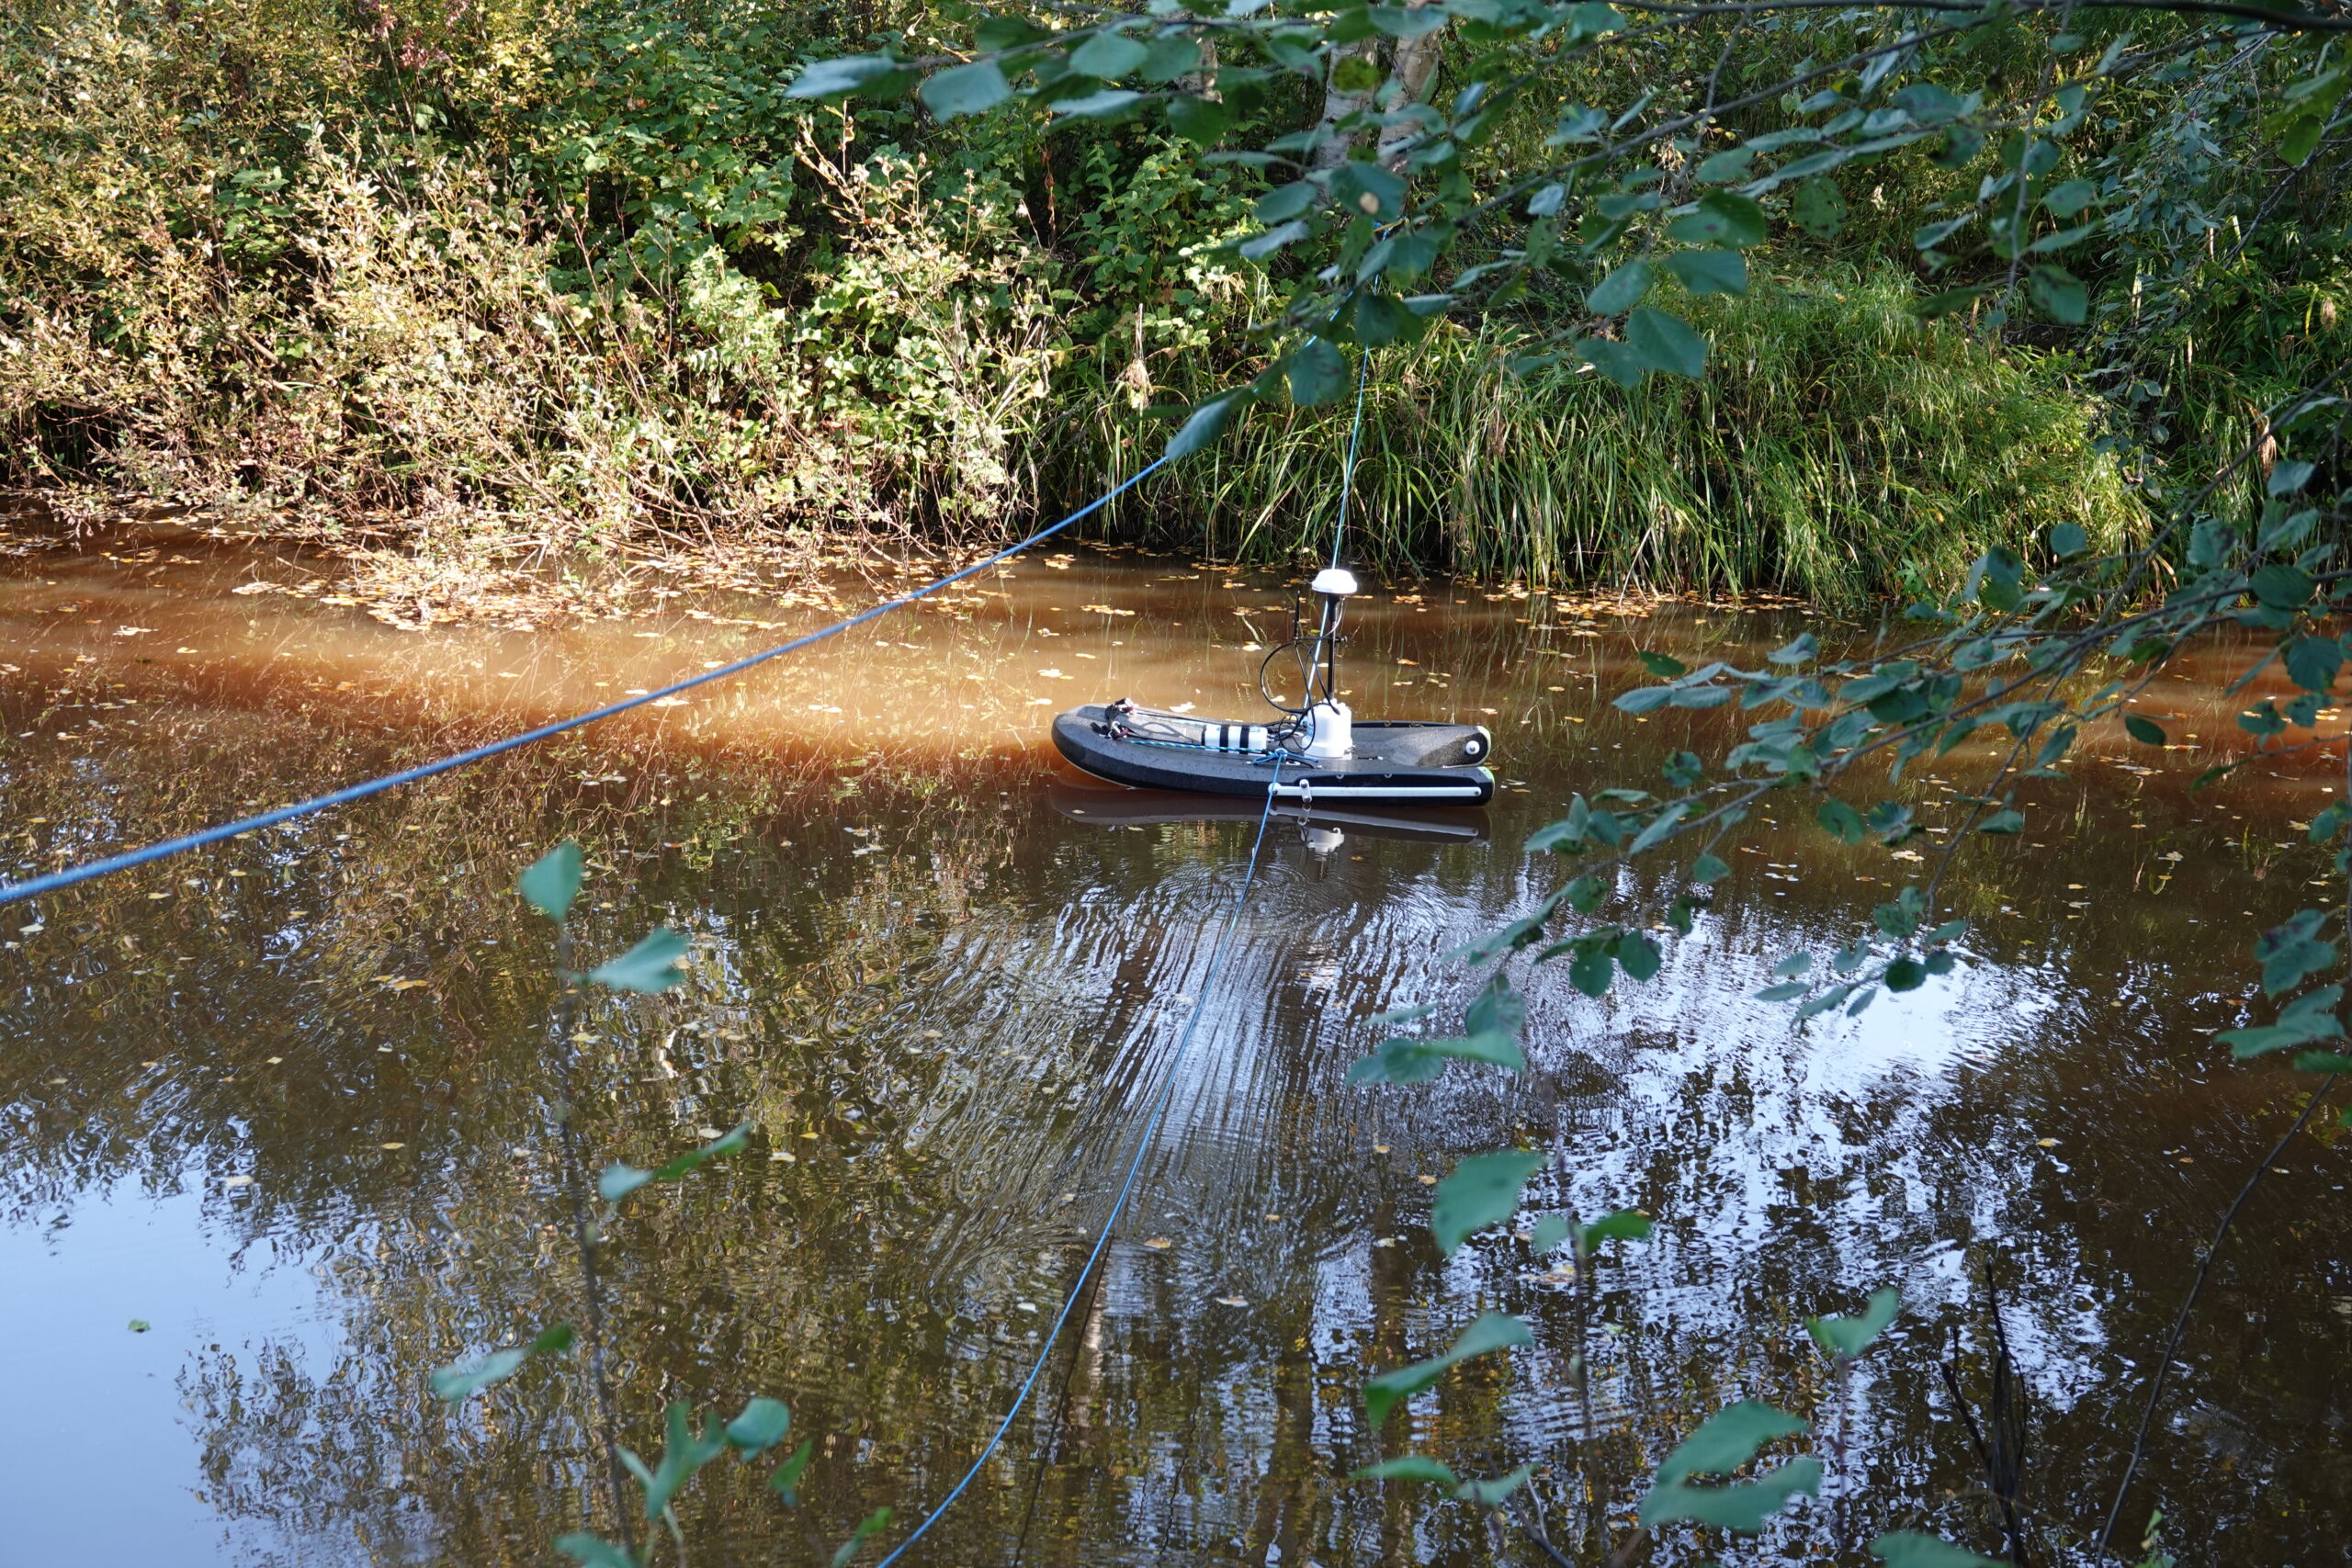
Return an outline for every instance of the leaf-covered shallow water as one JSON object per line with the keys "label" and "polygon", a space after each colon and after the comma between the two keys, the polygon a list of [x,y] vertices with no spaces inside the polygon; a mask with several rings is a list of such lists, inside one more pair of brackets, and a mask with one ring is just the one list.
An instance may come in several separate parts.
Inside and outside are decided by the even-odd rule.
{"label": "leaf-covered shallow water", "polygon": [[[604,959],[661,923],[691,936],[690,983],[662,997],[600,999],[579,1025],[575,1108],[596,1158],[651,1166],[743,1121],[749,1151],[633,1199],[610,1233],[616,1387],[634,1446],[657,1450],[662,1404],[783,1397],[818,1447],[798,1510],[778,1506],[751,1467],[715,1464],[681,1508],[696,1563],[819,1563],[877,1505],[919,1517],[980,1450],[1077,1273],[1194,1002],[1205,1010],[1099,1286],[1001,1456],[910,1560],[933,1564],[1534,1562],[1528,1542],[1418,1484],[1350,1482],[1357,1466],[1411,1450],[1482,1475],[1532,1460],[1552,1538],[1581,1562],[1624,1538],[1649,1469],[1711,1409],[1748,1395],[1822,1418],[1826,1388],[1800,1320],[1899,1285],[1905,1311],[1862,1365],[1852,1448],[1812,1513],[1997,1544],[1940,1360],[1984,1397],[1995,1296],[2028,1389],[2027,1507],[2079,1554],[2118,1476],[2143,1379],[2214,1220],[2311,1083],[2214,1046],[2252,991],[2251,934],[2339,886],[2293,829],[2329,798],[2333,775],[2280,762],[2193,797],[2188,781],[2234,745],[2218,649],[2175,671],[2171,753],[2104,739],[2027,799],[2028,830],[1963,855],[1945,895],[1974,926],[1955,975],[1804,1032],[1754,994],[1792,949],[1826,955],[1925,863],[1831,839],[1794,797],[1753,824],[1712,905],[1652,981],[1590,1001],[1551,967],[1528,974],[1530,1073],[1457,1066],[1427,1089],[1349,1087],[1382,1008],[1429,1001],[1452,1029],[1475,981],[1446,953],[1532,907],[1563,872],[1519,845],[1577,790],[1655,784],[1664,757],[1736,716],[1615,713],[1643,648],[1753,662],[1802,618],[1679,605],[1645,613],[1439,583],[1378,585],[1359,605],[1343,671],[1360,715],[1477,718],[1495,728],[1503,795],[1485,813],[1317,827],[1279,818],[1224,972],[1201,991],[1255,814],[1089,784],[1054,760],[1044,731],[1057,707],[1117,696],[1248,716],[1261,649],[1286,632],[1289,590],[1277,576],[1087,549],[1016,569],[693,698],[398,794],[0,913],[0,1340],[14,1348],[0,1462],[20,1504],[10,1549],[36,1562],[540,1562],[600,1506],[579,1362],[541,1361],[453,1414],[428,1373],[582,1313],[562,1204],[546,924],[512,892],[516,873],[561,837],[586,849],[581,950]],[[345,607],[232,587],[300,574],[154,532],[24,557],[0,586],[0,809],[9,877],[231,817],[740,656],[817,614],[734,594],[560,631],[390,630]],[[2337,1562],[2352,1515],[2342,1364],[2352,1321],[2343,1153],[2306,1135],[2258,1192],[2226,1244],[2120,1536],[2159,1501],[2183,1561]],[[1524,1213],[1639,1208],[1658,1228],[1600,1265],[1581,1400],[1571,1279],[1498,1231],[1442,1259],[1427,1235],[1431,1186],[1461,1156],[1514,1142],[1551,1156]],[[1360,1388],[1494,1309],[1526,1318],[1533,1347],[1466,1363],[1372,1431]],[[1973,764],[1965,749],[1894,792],[1943,827]],[[1725,1562],[1792,1558],[1799,1535],[1771,1531]],[[1715,1548],[1669,1531],[1652,1560],[1694,1563]],[[1603,914],[1656,913],[1645,872]]]}

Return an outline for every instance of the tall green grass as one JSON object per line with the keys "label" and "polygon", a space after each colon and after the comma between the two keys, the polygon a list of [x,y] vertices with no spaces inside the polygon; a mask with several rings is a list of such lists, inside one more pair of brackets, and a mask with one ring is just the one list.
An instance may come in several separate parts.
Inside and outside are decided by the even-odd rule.
{"label": "tall green grass", "polygon": [[[1630,391],[1567,365],[1514,377],[1508,367],[1524,336],[1500,321],[1440,331],[1416,347],[1374,355],[1350,525],[1355,559],[1562,585],[1591,584],[1736,593],[1772,590],[1838,605],[1954,576],[1992,542],[2029,545],[2054,523],[2077,522],[2099,546],[2118,545],[2143,525],[2143,509],[2092,436],[2093,405],[2057,365],[1913,316],[1908,279],[1894,273],[1802,280],[1758,278],[1747,298],[1690,302],[1714,345],[1702,382],[1654,378]],[[1274,558],[1326,547],[1340,482],[1351,406],[1260,408],[1207,455],[1167,478],[1121,521],[1161,540],[1237,558]],[[1102,418],[1086,444],[1091,461],[1131,462],[1161,436]]]}

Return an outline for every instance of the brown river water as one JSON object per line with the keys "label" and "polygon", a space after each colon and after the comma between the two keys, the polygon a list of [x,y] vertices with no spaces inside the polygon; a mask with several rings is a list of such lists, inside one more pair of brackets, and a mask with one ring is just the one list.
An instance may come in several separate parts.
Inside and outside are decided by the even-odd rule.
{"label": "brown river water", "polygon": [[[1650,1562],[1799,1560],[1841,1498],[1855,1539],[1912,1527],[1994,1551],[1980,1466],[1939,1363],[1980,1407],[1992,1377],[1994,1302],[2022,1382],[2026,1507],[2066,1562],[2083,1562],[2129,1446],[2143,1383],[2214,1221],[2312,1085],[2278,1062],[2234,1066],[2209,1036],[2248,1014],[2254,931],[2343,891],[2299,830],[2336,787],[2329,764],[2262,764],[2195,796],[2188,782],[2234,745],[2227,647],[2179,660],[2164,692],[2179,751],[2098,739],[2027,795],[2029,831],[1962,856],[1946,902],[1975,923],[1956,974],[1804,1030],[1754,995],[1783,953],[1842,944],[1920,863],[1828,839],[1793,798],[1753,823],[1715,901],[1655,978],[1596,1002],[1535,970],[1525,1077],[1459,1066],[1420,1089],[1349,1087],[1382,1008],[1433,1001],[1450,1029],[1475,980],[1447,953],[1527,910],[1563,874],[1520,846],[1577,790],[1652,784],[1673,749],[1719,750],[1730,715],[1615,713],[1642,648],[1752,661],[1807,623],[1834,643],[1874,631],[1692,604],[1611,608],[1442,581],[1368,583],[1342,669],[1360,716],[1476,718],[1494,728],[1503,793],[1487,810],[1317,832],[1278,818],[1223,973],[1202,982],[1255,826],[1249,814],[1088,784],[1051,754],[1053,711],[1116,696],[1252,716],[1258,650],[1288,626],[1285,576],[1073,547],[661,709],[0,915],[0,1315],[12,1563],[547,1564],[603,1495],[580,1360],[544,1360],[453,1413],[427,1390],[430,1371],[583,1314],[563,1199],[548,926],[513,894],[516,872],[565,836],[590,862],[575,927],[593,958],[665,923],[692,937],[691,982],[659,998],[599,999],[579,1021],[571,1104],[595,1159],[652,1164],[748,1121],[746,1153],[631,1200],[609,1233],[611,1371],[628,1442],[656,1454],[663,1404],[783,1397],[817,1447],[797,1509],[722,1460],[679,1506],[695,1564],[818,1564],[876,1506],[897,1509],[872,1563],[978,1454],[1076,1276],[1193,1007],[1203,1016],[1095,1292],[1009,1441],[909,1564],[1472,1564],[1544,1561],[1523,1536],[1420,1485],[1350,1481],[1358,1465],[1411,1450],[1487,1475],[1529,1461],[1566,1561],[1624,1540],[1649,1468],[1710,1409],[1751,1395],[1838,1426],[1801,1320],[1898,1285],[1905,1311],[1859,1369],[1831,1496],[1758,1540],[1667,1532]],[[828,617],[757,593],[679,593],[656,613],[544,629],[397,629],[318,596],[233,590],[309,572],[165,527],[23,551],[0,565],[0,873],[13,878],[325,789],[731,659]],[[2151,1504],[2182,1562],[2337,1563],[2352,1537],[2352,1282],[2344,1145],[2303,1134],[2245,1209],[2189,1332],[2119,1537],[2134,1562]],[[1461,1156],[1516,1141],[1554,1154],[1528,1212],[1638,1207],[1658,1228],[1576,1283],[1502,1231],[1442,1258],[1426,1234],[1431,1182]],[[1537,1343],[1463,1367],[1374,1432],[1359,1397],[1368,1375],[1438,1351],[1481,1310],[1520,1314]],[[1963,749],[1897,792],[1939,829],[1981,760]]]}

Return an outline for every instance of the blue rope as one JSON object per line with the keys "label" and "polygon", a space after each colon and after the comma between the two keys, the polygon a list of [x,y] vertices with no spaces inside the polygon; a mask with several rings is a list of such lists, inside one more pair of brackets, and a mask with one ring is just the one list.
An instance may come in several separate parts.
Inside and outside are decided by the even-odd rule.
{"label": "blue rope", "polygon": [[[1056,1343],[1108,1245],[1127,1203],[1173,1093],[1180,1067],[1196,1034],[1211,990],[1225,961],[1260,863],[1284,761],[1295,760],[1283,752],[1270,755],[1273,766],[1243,876],[1199,988],[1198,997],[1180,1035],[1149,1117],[1139,1134],[1114,1202],[1072,1288],[1065,1299],[1014,1401],[975,1461],[947,1495],[876,1568],[891,1568],[961,1496],[1001,1444],[1046,1368]],[[1350,438],[1330,561],[1336,568],[1341,548],[1360,434],[1369,354],[1361,357],[1354,421]]]}
{"label": "blue rope", "polygon": [[1243,876],[1202,980],[1195,1003],[1180,1035],[1149,1117],[1139,1134],[1114,1201],[1083,1268],[1056,1317],[1012,1405],[976,1460],[948,1494],[876,1568],[891,1568],[954,1504],[983,1469],[1009,1432],[1047,1365],[1058,1337],[1104,1252],[1136,1186],[1146,1155],[1149,1152],[1172,1096],[1182,1062],[1194,1038],[1211,991],[1224,964],[1259,866],[1279,782],[1282,759],[1276,759]]}
{"label": "blue rope", "polygon": [[1331,551],[1327,565],[1334,570],[1339,567],[1346,525],[1362,427],[1369,364],[1369,349],[1359,351],[1359,375],[1352,422],[1346,453],[1341,489]]}
{"label": "blue rope", "polygon": [[977,563],[820,630],[663,688],[430,762],[230,823],[23,881],[0,885],[0,906],[24,900],[363,798],[482,761],[743,671],[834,636],[927,596],[999,563],[1050,537],[1103,507],[1169,461],[1165,454],[1100,497],[1052,525]]}

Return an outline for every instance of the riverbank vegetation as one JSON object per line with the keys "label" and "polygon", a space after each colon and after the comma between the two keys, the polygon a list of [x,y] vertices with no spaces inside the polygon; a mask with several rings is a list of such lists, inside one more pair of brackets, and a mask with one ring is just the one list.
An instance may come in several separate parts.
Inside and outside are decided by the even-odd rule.
{"label": "riverbank vegetation", "polygon": [[[965,26],[933,6],[771,7],[738,0],[618,3],[32,0],[0,27],[0,482],[79,517],[147,499],[210,509],[269,534],[393,536],[438,558],[607,551],[626,538],[785,531],[974,543],[1094,494],[1165,443],[1175,410],[1265,367],[1297,267],[1236,253],[1278,170],[1213,157],[1158,118],[942,118],[918,96],[822,101],[788,91],[810,60],[874,47],[912,57],[971,46]],[[1529,346],[1585,315],[1583,263],[1569,257],[1517,297],[1373,356],[1360,537],[1384,563],[1551,581],[1781,589],[1844,602],[1951,573],[1983,549],[2073,522],[2109,544],[2143,525],[2143,491],[2206,475],[2296,365],[2335,354],[2342,257],[2319,237],[2283,252],[2239,220],[2279,201],[2249,116],[2222,103],[2184,142],[2167,90],[2120,93],[2106,141],[2143,178],[2147,146],[2168,149],[2165,229],[2133,228],[2101,259],[2118,299],[2085,325],[1919,320],[1912,307],[1935,288],[1913,234],[1969,177],[1909,147],[1851,181],[1843,216],[1756,258],[1754,289],[1690,302],[1718,344],[1706,379],[1617,385]],[[1224,450],[1163,475],[1104,525],[1152,542],[1272,558],[1320,531],[1346,440],[1346,405],[1261,411]],[[1486,194],[1541,163],[1579,66],[1506,105],[1459,175]],[[1326,85],[1292,73],[1214,93],[1231,125],[1204,140],[1243,149],[1329,118]],[[1643,46],[1662,85],[1705,72],[1720,43],[1673,30]],[[1766,81],[1822,40],[1755,29],[1736,70]],[[1502,254],[1504,235],[1467,235],[1444,267],[1453,280]],[[1986,81],[2029,68],[2033,39],[1981,50]],[[1470,57],[1433,61],[1426,92],[1441,100],[1468,85]],[[2283,198],[2330,211],[2334,186]]]}

